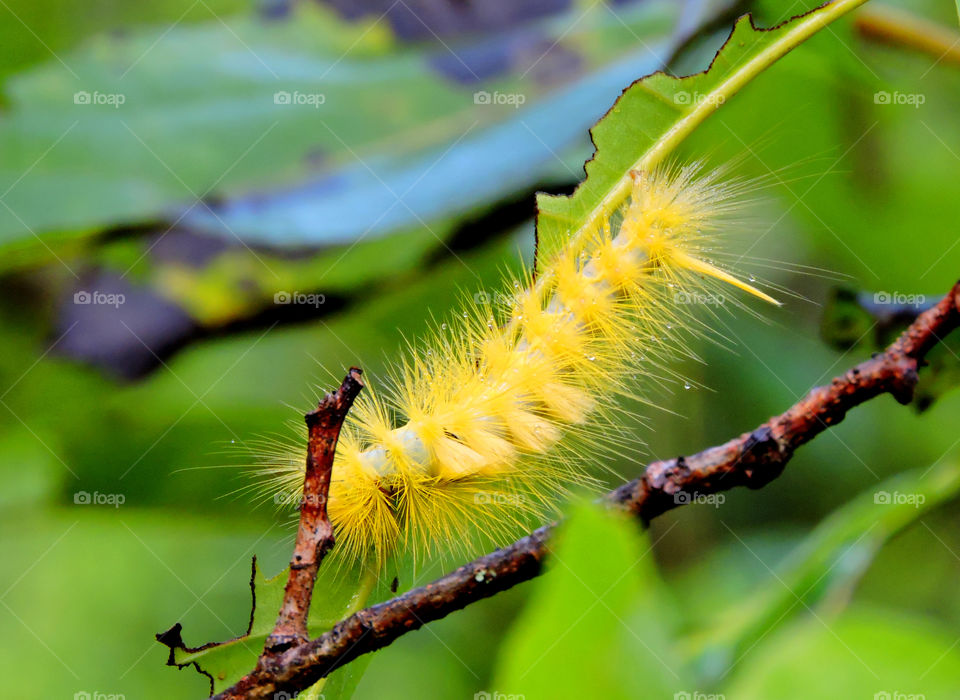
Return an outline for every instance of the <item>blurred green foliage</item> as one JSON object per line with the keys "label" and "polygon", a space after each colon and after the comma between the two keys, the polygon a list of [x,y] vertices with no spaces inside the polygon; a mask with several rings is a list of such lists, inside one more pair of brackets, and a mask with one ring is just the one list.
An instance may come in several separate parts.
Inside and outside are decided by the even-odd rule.
{"label": "blurred green foliage", "polygon": [[[230,494],[248,483],[236,466],[253,436],[282,431],[353,363],[375,378],[402,342],[456,305],[458,294],[497,290],[500,269],[531,261],[532,227],[517,220],[482,219],[484,231],[462,236],[464,216],[496,210],[498,194],[430,224],[442,240],[418,224],[357,246],[286,250],[234,246],[197,265],[143,256],[181,210],[144,209],[123,175],[100,189],[125,215],[87,219],[58,218],[90,193],[90,159],[64,150],[56,179],[37,186],[37,211],[57,224],[33,235],[12,220],[24,247],[5,254],[0,302],[0,546],[5,564],[0,571],[0,668],[10,697],[68,697],[80,691],[125,694],[127,698],[202,697],[208,681],[192,670],[172,671],[153,635],[182,620],[189,644],[241,635],[248,623],[250,557],[255,554],[268,577],[285,566],[294,533],[289,516]],[[798,293],[779,311],[719,317],[729,349],[705,343],[695,348],[706,364],[686,363],[679,370],[709,389],[657,394],[664,411],[646,409],[648,453],[612,466],[630,476],[648,459],[691,452],[749,429],[869,351],[832,349],[818,338],[822,308],[834,283],[825,270],[868,292],[937,295],[957,280],[960,261],[957,233],[960,73],[930,57],[865,43],[845,21],[798,49],[719,111],[684,147],[683,156],[737,161],[736,172],[761,178],[765,189],[752,222],[733,245],[753,273]],[[482,690],[563,696],[556,686],[648,698],[696,691],[696,674],[717,675],[710,665],[665,672],[652,655],[674,659],[679,640],[720,609],[756,604],[745,616],[762,614],[760,589],[776,590],[788,559],[827,515],[901,471],[956,464],[960,396],[948,390],[920,417],[884,397],[862,407],[799,453],[782,477],[759,492],[730,492],[722,508],[688,506],[656,520],[646,536],[586,509],[577,509],[550,575],[438,622],[374,655],[354,697],[469,697]],[[798,603],[774,630],[754,641],[719,685],[730,698],[870,697],[879,691],[950,697],[958,665],[960,511],[954,503],[914,513],[896,538],[873,540],[868,498],[858,547],[821,583],[834,594]],[[346,306],[303,324],[260,324],[202,337],[137,381],[121,382],[58,351],[58,320],[76,282],[56,258],[78,270],[113,270],[175,302],[207,328],[261,310],[278,289],[342,293]],[[156,56],[176,54],[184,74],[214,47],[189,41],[190,32],[228,34],[215,17],[240,18],[256,32],[258,14],[246,2],[70,5],[57,1],[9,4],[0,30],[6,111],[0,114],[0,130],[11,128],[20,89],[71,79],[59,61],[116,49],[115,32],[158,41]],[[229,117],[213,129],[216,139],[189,138],[192,126],[182,112],[141,115],[170,138],[178,169],[206,168],[207,147],[236,137]],[[562,47],[591,57],[574,76],[586,81],[612,59],[640,49],[626,40],[606,46],[579,25]],[[295,149],[274,154],[285,169],[268,173],[269,158],[236,175],[237,194],[257,182],[289,185],[310,172]],[[579,181],[586,135],[542,170],[526,173],[526,187]],[[680,73],[703,69],[728,30],[718,29],[687,48],[673,64]],[[384,30],[373,35],[374,53],[441,51],[436,40],[408,46]],[[19,128],[40,136],[65,118],[55,102],[33,112]],[[769,26],[815,4],[762,3],[757,24]],[[954,7],[931,1],[897,3],[955,27]],[[384,109],[374,96],[357,94],[356,124],[369,124]],[[875,103],[880,90],[926,96],[922,106]],[[438,576],[445,561],[402,576],[402,589]],[[122,494],[121,506],[84,504],[82,495]],[[577,6],[554,18],[556,37],[584,12]],[[4,172],[18,163],[12,182],[31,162],[2,152]],[[427,77],[401,61],[393,69],[418,82]],[[425,144],[403,131],[399,148],[416,151]],[[151,173],[176,190],[176,178],[153,163]],[[457,136],[437,131],[428,138],[441,150]],[[583,635],[561,631],[583,612]],[[116,229],[160,218],[159,228]],[[381,153],[371,137],[364,159]],[[103,161],[142,157],[131,150]],[[177,134],[193,149],[177,153]],[[202,95],[220,85],[194,85]]]}

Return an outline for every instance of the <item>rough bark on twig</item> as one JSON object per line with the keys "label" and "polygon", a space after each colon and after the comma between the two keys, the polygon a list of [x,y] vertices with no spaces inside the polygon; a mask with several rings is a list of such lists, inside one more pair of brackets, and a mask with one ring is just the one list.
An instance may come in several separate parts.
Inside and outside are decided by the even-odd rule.
{"label": "rough bark on twig", "polygon": [[327,500],[336,446],[344,419],[363,385],[360,368],[350,369],[338,390],[325,396],[314,410],[304,416],[309,431],[304,484],[301,496],[299,527],[282,604],[274,630],[266,639],[265,654],[275,654],[308,640],[307,619],[318,569],[326,554],[334,546],[334,533],[327,514]]}
{"label": "rough bark on twig", "polygon": [[[689,456],[651,463],[643,475],[609,493],[607,499],[647,520],[692,500],[693,495],[716,493],[741,485],[757,489],[779,476],[797,448],[842,420],[850,409],[885,392],[903,404],[910,403],[918,372],[929,350],[960,325],[960,281],[940,302],[920,315],[888,350],[854,367],[825,386],[816,387],[784,413],[726,443]],[[537,576],[541,571],[552,526],[546,526],[510,545],[478,559],[429,584],[350,616],[316,639],[261,660],[256,669],[214,699],[269,698],[280,692],[296,693],[359,656],[383,648],[402,635],[461,608]]]}

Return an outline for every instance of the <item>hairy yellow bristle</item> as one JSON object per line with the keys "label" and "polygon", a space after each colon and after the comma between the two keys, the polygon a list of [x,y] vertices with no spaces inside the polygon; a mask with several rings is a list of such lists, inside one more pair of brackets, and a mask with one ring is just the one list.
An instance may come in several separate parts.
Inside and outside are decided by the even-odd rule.
{"label": "hairy yellow bristle", "polygon": [[[435,337],[403,359],[384,399],[368,386],[349,417],[337,454],[328,507],[343,560],[383,560],[401,548],[419,555],[466,546],[477,532],[496,540],[531,518],[543,517],[567,489],[592,482],[588,463],[605,450],[616,450],[615,396],[643,394],[635,379],[669,358],[672,349],[673,325],[690,315],[679,306],[678,294],[687,299],[713,279],[770,302],[777,301],[700,255],[714,241],[740,188],[696,165],[647,173],[633,173],[632,197],[576,249],[561,250],[543,264],[538,284],[513,279],[509,307],[497,310],[474,304],[454,323],[437,330]],[[295,482],[301,460],[284,458],[289,472],[279,479],[287,489]]]}

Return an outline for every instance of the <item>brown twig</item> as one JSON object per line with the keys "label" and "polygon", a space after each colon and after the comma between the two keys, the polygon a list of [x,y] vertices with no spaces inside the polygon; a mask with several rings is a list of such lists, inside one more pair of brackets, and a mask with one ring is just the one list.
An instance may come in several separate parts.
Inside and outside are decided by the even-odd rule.
{"label": "brown twig", "polygon": [[308,429],[308,443],[304,483],[301,499],[299,527],[282,604],[274,630],[267,638],[264,655],[273,655],[308,640],[307,619],[318,569],[326,554],[334,546],[334,532],[327,515],[327,500],[336,446],[344,419],[363,385],[360,368],[351,368],[337,391],[327,394],[319,403],[317,408],[304,416]]}
{"label": "brown twig", "polygon": [[[692,500],[692,495],[714,493],[742,485],[757,489],[778,476],[797,448],[842,420],[850,409],[885,392],[903,404],[910,402],[918,371],[930,349],[960,325],[960,281],[937,305],[921,314],[891,347],[834,379],[829,385],[815,388],[784,413],[726,443],[691,456],[650,463],[643,475],[608,494],[609,501],[647,520]],[[548,551],[548,540],[553,526],[546,526],[510,545],[478,559],[429,584],[349,616],[320,637],[264,659],[256,669],[214,699],[268,698],[279,692],[296,693],[359,656],[383,648],[401,636],[461,608],[537,576]]]}

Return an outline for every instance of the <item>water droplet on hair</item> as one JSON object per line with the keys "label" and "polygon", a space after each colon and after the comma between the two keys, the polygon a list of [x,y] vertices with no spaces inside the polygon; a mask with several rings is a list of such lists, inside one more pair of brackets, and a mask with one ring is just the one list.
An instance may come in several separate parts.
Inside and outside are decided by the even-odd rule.
{"label": "water droplet on hair", "polygon": [[685,390],[689,390],[690,389],[692,385],[687,381],[685,381],[683,385],[683,387]]}
{"label": "water droplet on hair", "polygon": [[447,328],[447,324],[446,323],[442,323],[441,325],[441,329],[444,330],[448,329]]}

